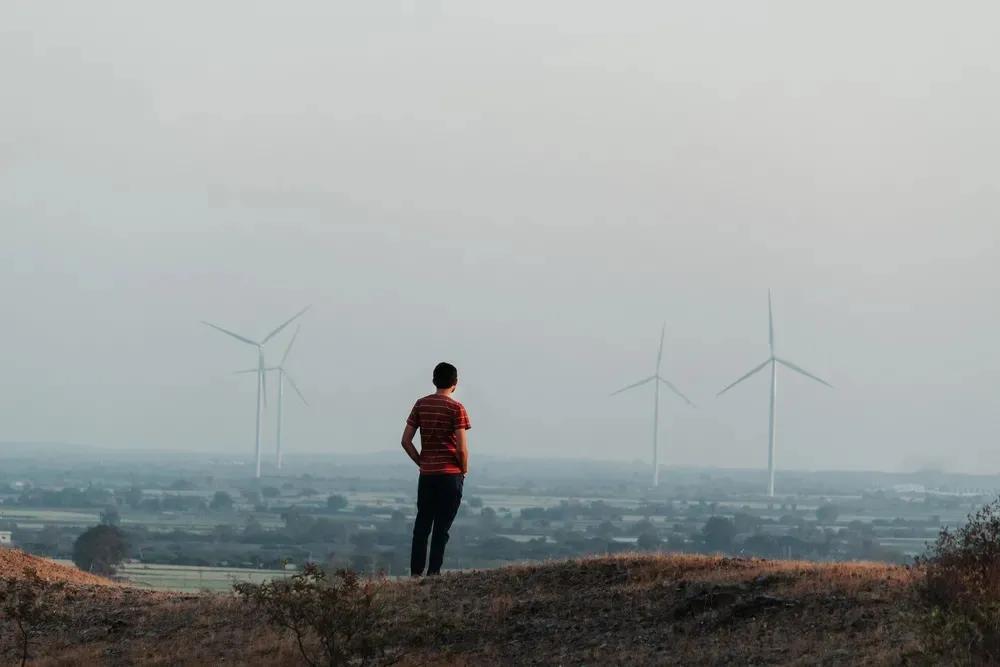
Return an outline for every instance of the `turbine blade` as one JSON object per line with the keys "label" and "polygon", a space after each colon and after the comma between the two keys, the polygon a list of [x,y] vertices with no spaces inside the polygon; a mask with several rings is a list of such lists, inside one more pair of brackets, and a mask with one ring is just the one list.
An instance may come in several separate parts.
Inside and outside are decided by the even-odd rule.
{"label": "turbine blade", "polygon": [[677,387],[667,380],[665,378],[659,377],[659,381],[665,385],[674,393],[682,399],[689,405],[692,407],[697,407],[691,400],[680,391]]}
{"label": "turbine blade", "polygon": [[283,373],[285,378],[305,405],[308,406],[309,404],[293,379],[285,370]]}
{"label": "turbine blade", "polygon": [[774,334],[773,317],[772,302],[771,291],[769,288],[768,293],[768,304],[769,326],[769,345],[772,357],[774,355]]}
{"label": "turbine blade", "polygon": [[206,321],[202,321],[201,323],[237,339],[245,343],[256,346],[259,344],[254,341],[239,335],[233,332]]}
{"label": "turbine blade", "polygon": [[610,397],[626,391],[633,388],[643,385],[649,382],[653,381],[658,377],[655,375],[649,377],[635,383],[629,385],[610,394]]}
{"label": "turbine blade", "polygon": [[278,367],[283,367],[288,357],[294,343],[299,333],[300,329],[300,325],[298,325],[279,363]]}
{"label": "turbine blade", "polygon": [[252,369],[247,369],[235,371],[234,370],[233,374],[242,374],[255,373],[259,372],[259,368],[250,368]]}
{"label": "turbine blade", "polygon": [[727,391],[755,374],[764,368],[774,360],[772,359],[768,359],[726,387],[716,395],[720,396]]}
{"label": "turbine blade", "polygon": [[258,374],[261,387],[263,401],[263,405],[267,407],[267,394],[266,369],[263,354],[261,351],[259,354]]}
{"label": "turbine blade", "polygon": [[661,330],[661,335],[657,359],[657,363],[656,368],[658,374],[661,366],[665,333],[665,322]]}
{"label": "turbine blade", "polygon": [[822,379],[817,376],[810,373],[798,366],[786,360],[780,358],[776,358],[776,361],[792,370],[812,379],[831,388],[834,388],[831,384]]}
{"label": "turbine blade", "polygon": [[307,306],[269,333],[261,342],[262,346],[281,331],[292,322],[309,310],[311,306]]}

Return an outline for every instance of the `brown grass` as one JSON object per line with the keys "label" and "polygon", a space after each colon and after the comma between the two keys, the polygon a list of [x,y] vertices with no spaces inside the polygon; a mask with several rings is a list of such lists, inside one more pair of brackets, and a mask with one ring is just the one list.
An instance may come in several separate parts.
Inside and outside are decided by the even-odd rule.
{"label": "brown grass", "polygon": [[79,570],[78,568],[61,565],[50,560],[30,555],[19,550],[0,547],[0,577],[9,578],[20,578],[26,569],[34,569],[41,579],[51,582],[60,581],[71,584],[84,585],[116,585],[111,580]]}
{"label": "brown grass", "polygon": [[[916,654],[916,642],[906,618],[911,572],[905,568],[867,563],[824,564],[682,555],[626,555],[510,567],[392,584],[386,590],[393,655],[402,655],[399,665],[609,664],[706,664],[867,665],[899,664]],[[255,615],[231,596],[151,593],[134,588],[81,588],[70,606],[71,626],[50,633],[36,665],[138,664],[165,665],[240,664],[299,665],[291,640],[266,628]]]}

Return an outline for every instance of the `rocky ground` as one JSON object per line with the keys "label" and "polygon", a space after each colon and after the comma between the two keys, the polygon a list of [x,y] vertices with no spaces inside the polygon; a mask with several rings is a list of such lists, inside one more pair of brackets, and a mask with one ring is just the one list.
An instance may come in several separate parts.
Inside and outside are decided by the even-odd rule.
{"label": "rocky ground", "polygon": [[[578,560],[445,575],[438,578],[388,584],[384,591],[388,622],[385,662],[403,665],[643,665],[682,664],[715,665],[752,664],[824,665],[899,664],[920,660],[908,612],[910,572],[904,568],[872,564],[819,564],[679,555],[631,555]],[[255,612],[231,596],[167,594],[111,584],[65,567],[70,584],[64,604],[65,619],[43,629],[32,653],[36,665],[200,665],[231,664],[302,665],[293,639],[268,629]],[[5,663],[16,656],[10,628],[3,626],[0,653]],[[48,569],[48,577],[59,578],[61,571]]]}

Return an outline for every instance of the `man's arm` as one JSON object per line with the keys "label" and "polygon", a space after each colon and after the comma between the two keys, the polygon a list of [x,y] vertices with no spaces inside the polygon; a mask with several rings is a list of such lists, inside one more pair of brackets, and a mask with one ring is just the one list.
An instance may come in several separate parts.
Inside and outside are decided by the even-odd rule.
{"label": "man's arm", "polygon": [[402,435],[401,444],[406,453],[417,466],[420,467],[420,455],[413,443],[413,439],[417,430],[414,426],[407,424]]}
{"label": "man's arm", "polygon": [[463,475],[468,474],[468,461],[469,457],[468,453],[467,434],[467,428],[461,427],[455,431],[458,447],[458,452],[459,464]]}

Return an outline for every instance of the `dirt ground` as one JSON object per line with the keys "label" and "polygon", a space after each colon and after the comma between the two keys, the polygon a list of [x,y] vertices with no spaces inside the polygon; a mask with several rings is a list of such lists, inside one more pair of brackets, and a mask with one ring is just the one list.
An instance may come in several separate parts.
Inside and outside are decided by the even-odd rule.
{"label": "dirt ground", "polygon": [[[520,566],[388,584],[384,590],[389,640],[383,662],[401,665],[765,665],[883,665],[919,662],[917,643],[907,616],[911,573],[905,568],[875,564],[821,564],[681,555],[628,555]],[[154,592],[89,580],[68,586],[64,620],[43,630],[32,652],[34,665],[302,665],[293,639],[269,629],[254,611],[229,594],[186,595]],[[17,657],[10,627],[0,628],[0,658],[6,664]]]}

